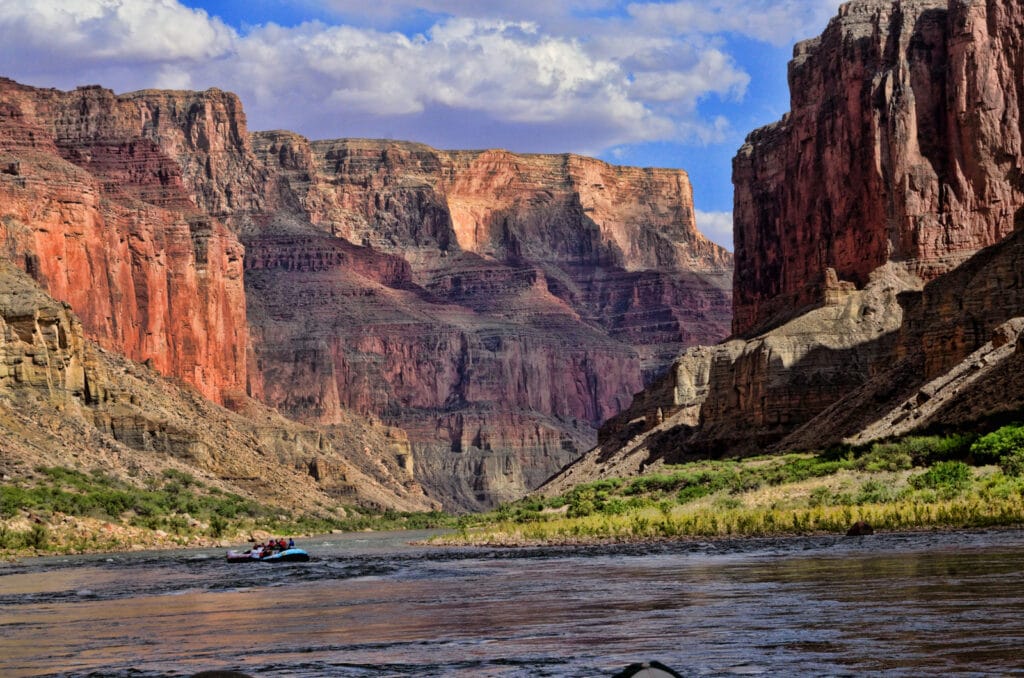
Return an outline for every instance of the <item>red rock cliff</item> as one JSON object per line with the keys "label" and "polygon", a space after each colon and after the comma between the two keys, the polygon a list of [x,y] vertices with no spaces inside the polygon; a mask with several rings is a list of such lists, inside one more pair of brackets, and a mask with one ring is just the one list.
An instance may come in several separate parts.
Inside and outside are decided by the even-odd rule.
{"label": "red rock cliff", "polygon": [[893,260],[927,281],[959,264],[977,250],[1000,240],[1014,229],[1024,197],[1021,144],[1024,79],[1024,11],[1016,0],[856,0],[846,3],[821,37],[798,45],[790,67],[791,111],[782,121],[752,133],[734,161],[735,217],[734,333],[747,334],[816,301],[808,290],[832,267],[841,279],[864,285],[873,270]]}
{"label": "red rock cliff", "polygon": [[691,343],[717,341],[727,332],[731,256],[696,232],[688,177],[681,171],[620,168],[577,156],[519,156],[502,151],[447,153],[416,144],[352,140],[312,142],[286,131],[249,135],[237,97],[218,91],[115,94],[95,86],[69,92],[35,89],[0,80],[0,248],[11,259],[78,314],[89,338],[192,384],[213,400],[233,403],[242,389],[297,419],[323,426],[350,424],[352,410],[408,430],[418,476],[452,505],[479,506],[517,497],[592,444],[596,425],[626,407],[632,395]]}
{"label": "red rock cliff", "polygon": [[72,305],[92,339],[137,361],[148,361],[165,374],[180,377],[198,387],[208,397],[219,402],[224,391],[245,388],[247,332],[242,271],[243,249],[236,237],[215,215],[226,210],[252,208],[259,197],[250,173],[239,171],[234,159],[245,155],[246,131],[237,98],[214,90],[202,93],[140,93],[118,97],[96,86],[69,92],[32,89],[0,80],[0,219],[0,247],[57,298]]}
{"label": "red rock cliff", "polygon": [[255,134],[254,150],[280,178],[274,193],[279,203],[296,211],[290,220],[279,217],[245,233],[249,253],[274,251],[275,257],[249,256],[246,275],[257,370],[264,384],[266,401],[298,418],[328,423],[347,407],[408,430],[425,482],[453,505],[477,507],[520,496],[593,444],[595,427],[624,408],[647,377],[661,373],[684,346],[718,340],[727,332],[729,255],[695,231],[689,182],[683,171],[619,168],[577,156],[520,156],[503,151],[446,152],[415,144],[359,140],[309,142],[295,134],[276,132]]}
{"label": "red rock cliff", "polygon": [[[1024,201],[1021,94],[1024,89],[1024,7],[1011,0],[857,0],[845,4],[821,37],[797,46],[790,72],[793,109],[781,122],[753,133],[734,161],[736,242],[734,341],[689,350],[663,379],[602,428],[601,445],[550,485],[551,491],[602,476],[629,474],[650,463],[696,455],[746,454],[772,449],[818,448],[841,437],[863,435],[860,441],[908,431],[917,423],[963,424],[1002,407],[988,390],[968,383],[1011,353],[1010,338],[1021,325],[1020,236]],[[1020,377],[1004,366],[1000,383],[1020,384]],[[1020,402],[1004,392],[1003,401]]]}

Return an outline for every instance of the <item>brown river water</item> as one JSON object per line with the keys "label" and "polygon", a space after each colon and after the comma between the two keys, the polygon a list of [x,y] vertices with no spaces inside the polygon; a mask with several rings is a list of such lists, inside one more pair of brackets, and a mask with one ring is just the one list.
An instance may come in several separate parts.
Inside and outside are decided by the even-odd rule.
{"label": "brown river water", "polygon": [[206,669],[233,669],[257,676],[611,676],[632,662],[655,659],[688,676],[807,675],[826,676],[1024,675],[1024,531],[993,531],[673,543],[623,547],[528,549],[443,549],[409,545],[415,534],[361,534],[299,540],[314,558],[309,563],[228,565],[217,550],[42,558],[0,565],[0,676],[185,676]]}

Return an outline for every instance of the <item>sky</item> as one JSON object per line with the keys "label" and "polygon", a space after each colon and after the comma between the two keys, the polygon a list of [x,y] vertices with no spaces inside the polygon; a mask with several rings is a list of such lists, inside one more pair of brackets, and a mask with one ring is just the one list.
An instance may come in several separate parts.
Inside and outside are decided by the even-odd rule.
{"label": "sky", "polygon": [[686,169],[692,182],[699,229],[731,250],[732,158],[750,131],[779,119],[789,108],[786,70],[794,42],[821,34],[842,0],[255,0],[0,0],[0,74],[30,85],[66,89],[97,83],[120,93],[149,88],[198,89],[217,87],[240,95],[251,130],[289,129],[314,139],[362,137],[418,141],[442,149],[502,148],[521,153],[580,153],[618,164]]}

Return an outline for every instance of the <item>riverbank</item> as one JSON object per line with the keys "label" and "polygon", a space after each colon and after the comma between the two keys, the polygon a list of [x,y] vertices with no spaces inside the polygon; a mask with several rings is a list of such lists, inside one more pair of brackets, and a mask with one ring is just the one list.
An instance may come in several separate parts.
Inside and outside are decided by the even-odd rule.
{"label": "riverbank", "polygon": [[332,506],[319,513],[293,513],[285,507],[261,504],[207,485],[186,473],[168,470],[157,480],[140,487],[97,471],[88,473],[62,467],[38,467],[30,480],[0,485],[0,560],[43,555],[78,554],[168,549],[225,547],[282,535],[298,537],[335,532],[356,532],[366,530],[418,529],[454,524],[453,517],[438,513],[409,513],[373,510],[350,506]]}
{"label": "riverbank", "polygon": [[188,475],[173,471],[147,488],[137,488],[97,473],[87,474],[60,468],[41,468],[34,485],[0,487],[0,560],[26,556],[168,549],[225,547],[272,535],[302,536],[325,533],[446,528],[453,531],[430,542],[442,546],[567,546],[668,540],[844,534],[855,524],[864,523],[876,531],[902,531],[1024,527],[1024,427],[1008,426],[982,437],[970,435],[911,437],[858,448],[838,448],[814,454],[792,454],[732,460],[708,460],[658,468],[640,477],[608,479],[578,486],[560,497],[531,496],[488,513],[457,517],[441,513],[403,513],[336,506],[318,515],[290,515],[282,507],[262,506],[204,485]]}
{"label": "riverbank", "polygon": [[638,478],[614,478],[582,485],[559,497],[531,497],[493,512],[464,519],[456,533],[433,540],[437,545],[523,546],[599,544],[694,538],[708,539],[721,538],[846,534],[855,525],[877,531],[938,530],[1024,526],[1024,429],[1012,425],[982,437],[968,435],[911,437],[858,448],[839,448],[814,454],[795,454],[734,460],[700,461],[662,468]]}

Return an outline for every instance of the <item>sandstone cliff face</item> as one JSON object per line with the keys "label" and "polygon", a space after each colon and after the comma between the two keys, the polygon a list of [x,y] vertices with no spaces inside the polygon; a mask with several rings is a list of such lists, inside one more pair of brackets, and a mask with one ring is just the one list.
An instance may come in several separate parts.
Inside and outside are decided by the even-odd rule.
{"label": "sandstone cliff face", "polygon": [[1020,398],[1004,390],[1021,381],[1016,339],[1024,306],[1020,293],[1022,204],[1021,91],[1024,74],[1024,14],[1019,3],[1000,0],[857,0],[845,4],[822,37],[797,46],[790,74],[794,110],[779,123],[753,133],[735,159],[736,215],[735,332],[748,338],[689,350],[665,377],[601,430],[601,445],[544,488],[551,493],[597,477],[635,473],[647,465],[699,455],[742,454],[760,450],[816,449],[843,440],[861,442],[931,426],[959,427],[1021,410]]}
{"label": "sandstone cliff face", "polygon": [[[0,252],[76,311],[89,339],[193,385],[212,400],[238,408],[251,396],[324,431],[354,426],[354,414],[381,419],[406,431],[379,443],[381,459],[400,458],[452,506],[476,507],[519,496],[592,444],[596,425],[627,406],[632,393],[663,371],[685,345],[717,340],[727,332],[730,256],[695,231],[688,177],[680,171],[619,168],[577,156],[518,156],[502,151],[447,153],[416,144],[348,140],[312,142],[286,131],[249,135],[238,98],[222,92],[140,92],[118,96],[97,86],[66,92],[32,89],[3,79],[0,89]],[[317,477],[338,476],[326,458],[307,469]],[[138,444],[165,435],[133,424]]]}
{"label": "sandstone cliff face", "polygon": [[0,470],[8,479],[30,476],[37,465],[60,465],[87,470],[97,469],[141,483],[168,468],[186,469],[217,486],[293,510],[319,511],[340,499],[347,503],[415,510],[438,508],[415,481],[411,451],[403,432],[350,417],[342,429],[321,431],[293,423],[251,400],[240,398],[233,404],[241,415],[216,406],[192,390],[169,382],[153,370],[108,352],[86,339],[80,322],[67,306],[44,294],[29,277],[0,259],[0,449]]}
{"label": "sandstone cliff face", "polygon": [[979,249],[996,242],[1012,231],[1024,199],[1021,171],[1024,12],[1014,0],[854,0],[845,4],[821,37],[798,45],[789,71],[793,110],[780,122],[752,133],[734,161],[736,270],[734,284],[734,333],[747,335],[791,315],[814,302],[805,285],[820,281],[828,268],[834,269],[840,278],[864,286],[873,270],[892,260],[927,281],[955,267]]}
{"label": "sandstone cliff face", "polygon": [[408,431],[424,481],[451,505],[475,509],[522,495],[593,444],[595,426],[624,408],[647,377],[659,374],[684,345],[725,334],[728,254],[704,239],[694,228],[689,182],[681,171],[620,169],[576,156],[517,156],[503,151],[445,152],[414,144],[358,140],[310,142],[294,134],[274,132],[254,135],[254,151],[279,178],[274,191],[280,204],[297,210],[290,219],[278,218],[243,231],[248,252],[246,276],[256,361],[267,402],[302,420],[329,424],[346,408],[376,416]]}
{"label": "sandstone cliff face", "polygon": [[257,193],[224,145],[244,144],[245,129],[236,98],[219,92],[142,94],[119,97],[99,88],[84,88],[68,93],[27,88],[3,79],[0,83],[0,167],[0,251],[42,283],[51,294],[75,308],[90,338],[137,361],[149,361],[163,373],[183,378],[219,403],[225,390],[245,389],[247,336],[242,271],[243,250],[236,236],[214,215],[225,210],[251,207]]}
{"label": "sandstone cliff face", "polygon": [[727,293],[732,261],[729,253],[706,239],[695,229],[690,182],[683,171],[614,167],[593,159],[576,156],[520,156],[503,151],[445,152],[417,144],[360,140],[310,142],[293,133],[256,133],[253,147],[269,168],[280,173],[281,203],[299,204],[302,215],[321,229],[356,244],[401,257],[411,265],[414,282],[438,294],[474,304],[494,304],[493,292],[512,278],[535,277],[572,310],[641,351],[647,379],[661,373],[684,346],[723,338],[729,313],[723,292]]}

